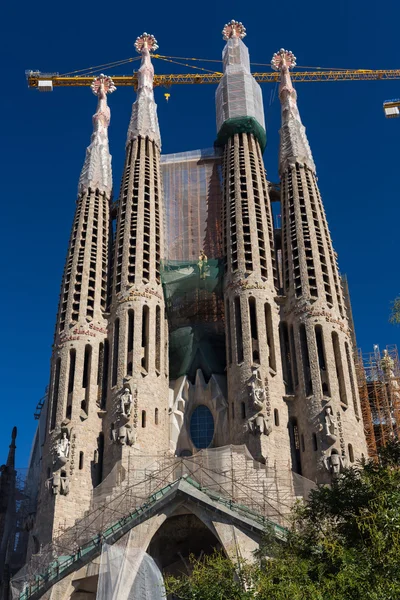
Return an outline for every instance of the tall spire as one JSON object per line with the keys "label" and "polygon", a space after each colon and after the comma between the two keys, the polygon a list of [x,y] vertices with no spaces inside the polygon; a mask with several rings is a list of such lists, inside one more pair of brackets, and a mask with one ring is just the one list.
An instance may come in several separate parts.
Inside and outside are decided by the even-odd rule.
{"label": "tall spire", "polygon": [[281,79],[279,89],[279,96],[281,104],[281,109],[282,121],[280,133],[281,138],[279,164],[280,172],[282,172],[287,168],[289,164],[305,164],[315,173],[316,170],[308,140],[300,116],[297,105],[297,95],[292,83],[289,70],[296,66],[296,58],[292,52],[282,49],[274,54],[271,62],[272,68],[281,72]]}
{"label": "tall spire", "polygon": [[11,468],[14,469],[15,465],[15,454],[16,446],[15,442],[17,435],[17,427],[13,427],[12,431],[11,442],[10,446],[9,447],[9,452],[7,461],[6,465]]}
{"label": "tall spire", "polygon": [[145,32],[135,40],[135,48],[138,53],[142,55],[141,66],[138,72],[138,78],[137,97],[132,107],[132,113],[127,136],[127,144],[132,140],[140,136],[155,142],[160,149],[161,141],[157,113],[157,106],[154,99],[153,85],[154,69],[151,60],[150,53],[158,49],[157,41],[154,36]]}
{"label": "tall spire", "polygon": [[98,100],[97,108],[93,118],[93,133],[91,139],[91,143],[87,149],[84,164],[81,173],[78,186],[78,191],[80,194],[89,188],[97,189],[101,192],[111,193],[112,183],[111,156],[109,152],[108,135],[108,128],[110,121],[110,110],[107,103],[107,94],[115,91],[115,87],[111,78],[102,74],[95,78],[91,86],[93,93],[97,96]]}
{"label": "tall spire", "polygon": [[257,138],[263,151],[266,144],[265,123],[261,88],[251,74],[249,52],[242,40],[246,34],[246,30],[242,23],[233,20],[224,26],[222,31],[223,39],[227,41],[223,53],[223,76],[218,86],[216,93],[217,133],[218,131],[217,145],[223,146],[232,134],[244,132],[252,132]]}

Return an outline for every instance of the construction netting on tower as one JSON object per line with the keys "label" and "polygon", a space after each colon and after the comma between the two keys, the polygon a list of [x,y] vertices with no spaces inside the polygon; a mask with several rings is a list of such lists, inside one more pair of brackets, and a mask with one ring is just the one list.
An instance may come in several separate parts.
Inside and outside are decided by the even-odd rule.
{"label": "construction netting on tower", "polygon": [[222,195],[221,155],[212,148],[162,156],[161,161],[163,176],[165,207],[165,257],[162,263],[162,276],[170,333],[170,376],[172,380],[184,374],[194,375],[200,367],[206,375],[225,372],[225,361],[222,288],[223,265],[222,260],[222,234],[221,217]]}
{"label": "construction netting on tower", "polygon": [[400,428],[400,363],[396,345],[388,346],[381,352],[376,344],[372,353],[359,355],[358,368],[358,382],[361,406],[368,448],[370,456],[376,456],[379,448],[386,445],[390,440],[399,438]]}
{"label": "construction netting on tower", "polygon": [[316,484],[292,472],[290,464],[283,461],[273,461],[262,464],[253,460],[245,445],[202,450],[192,457],[182,457],[145,455],[133,448],[126,453],[124,460],[117,464],[106,479],[93,490],[93,496],[90,510],[71,527],[64,530],[60,528],[53,541],[31,556],[29,562],[12,580],[13,597],[22,600],[37,597],[57,581],[84,563],[100,555],[104,544],[113,544],[137,524],[150,517],[157,508],[157,502],[164,500],[171,489],[177,482],[190,479],[192,485],[206,494],[218,505],[227,507],[239,516],[255,520],[264,526],[272,525],[279,531],[288,526],[291,509],[299,498],[306,499]]}

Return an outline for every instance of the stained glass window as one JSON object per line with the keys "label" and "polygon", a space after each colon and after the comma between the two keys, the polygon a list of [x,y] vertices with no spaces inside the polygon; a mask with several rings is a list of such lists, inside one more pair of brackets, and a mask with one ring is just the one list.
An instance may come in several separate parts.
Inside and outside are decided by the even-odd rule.
{"label": "stained glass window", "polygon": [[190,423],[190,432],[193,443],[199,449],[206,448],[211,444],[214,434],[214,421],[211,411],[204,405],[200,405],[195,410],[192,415]]}

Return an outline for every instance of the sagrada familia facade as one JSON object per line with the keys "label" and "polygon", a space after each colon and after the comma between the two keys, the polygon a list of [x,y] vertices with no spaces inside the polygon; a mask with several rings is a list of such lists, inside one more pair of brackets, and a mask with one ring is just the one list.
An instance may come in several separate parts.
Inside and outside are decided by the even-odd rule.
{"label": "sagrada familia facade", "polygon": [[[79,181],[76,209],[62,281],[47,399],[42,415],[39,448],[37,503],[29,524],[28,561],[91,510],[95,489],[113,475],[117,489],[128,466],[138,464],[144,455],[193,461],[197,453],[244,446],[255,471],[286,464],[290,472],[314,483],[329,483],[346,466],[367,455],[356,380],[352,341],[338,266],[317,181],[316,169],[290,76],[296,58],[283,48],[273,56],[272,65],[280,74],[281,129],[279,155],[281,226],[275,228],[271,202],[274,189],[267,179],[262,157],[266,144],[262,91],[252,75],[243,24],[233,21],[224,27],[223,76],[216,92],[217,134],[213,159],[219,170],[220,204],[201,243],[193,251],[198,257],[183,267],[168,254],[160,130],[154,98],[151,53],[158,47],[153,36],[144,33],[134,43],[141,56],[136,98],[127,132],[125,161],[118,202],[114,202],[108,134],[110,119],[108,97],[115,89],[111,79],[101,74],[91,86],[99,102],[93,118],[93,132]],[[94,598],[93,569],[78,577],[93,582],[82,587],[72,586],[78,567],[68,571],[68,586],[59,574],[44,598]],[[211,528],[224,550],[229,546],[223,526],[234,527],[243,551],[256,536],[246,530],[247,521],[226,514]],[[166,565],[161,558],[158,523],[142,545],[162,569]],[[181,321],[175,316],[194,300],[202,315]],[[170,343],[174,336],[177,353],[187,358],[173,373]],[[201,551],[202,533],[186,533],[190,537]],[[188,275],[187,291],[177,298],[176,291]],[[207,287],[216,268],[219,285]],[[178,516],[163,507],[164,521]],[[190,530],[181,502],[179,513]],[[43,597],[31,591],[20,598]],[[179,481],[181,491],[189,483]]]}

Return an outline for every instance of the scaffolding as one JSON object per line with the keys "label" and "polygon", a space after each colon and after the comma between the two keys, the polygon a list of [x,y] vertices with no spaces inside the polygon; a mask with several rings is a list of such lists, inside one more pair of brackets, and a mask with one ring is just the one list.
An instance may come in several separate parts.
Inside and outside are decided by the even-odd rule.
{"label": "scaffolding", "polygon": [[288,526],[291,510],[298,499],[306,499],[316,484],[291,471],[289,463],[276,461],[264,464],[254,461],[245,446],[228,446],[204,450],[191,457],[156,456],[144,455],[132,449],[122,462],[118,463],[107,477],[94,491],[90,510],[71,527],[63,531],[36,554],[32,555],[26,565],[12,580],[14,599],[40,598],[40,590],[48,589],[50,581],[53,577],[59,581],[62,568],[65,577],[86,556],[91,558],[100,552],[101,542],[108,538],[115,541],[139,520],[145,520],[147,511],[166,495],[171,488],[183,479],[190,480],[190,484],[203,491],[215,501],[228,507],[244,517],[250,517],[265,525],[272,524],[279,532]]}
{"label": "scaffolding", "polygon": [[357,374],[363,420],[369,453],[371,457],[376,457],[380,447],[385,446],[390,440],[399,439],[400,425],[400,364],[397,346],[393,345],[387,346],[382,353],[376,344],[372,353],[364,354],[359,353],[357,364]]}

